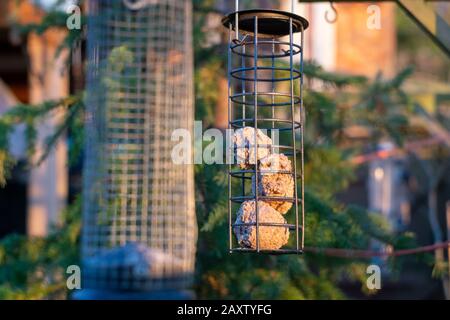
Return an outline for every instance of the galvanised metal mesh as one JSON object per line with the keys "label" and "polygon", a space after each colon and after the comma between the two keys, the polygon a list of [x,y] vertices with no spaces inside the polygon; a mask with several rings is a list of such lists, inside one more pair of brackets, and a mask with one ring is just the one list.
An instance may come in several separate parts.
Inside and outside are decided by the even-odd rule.
{"label": "galvanised metal mesh", "polygon": [[174,129],[184,128],[192,132],[193,116],[193,79],[191,5],[190,0],[91,0],[89,4],[88,35],[88,93],[86,99],[87,103],[82,252],[83,268],[83,287],[89,289],[124,290],[151,290],[184,288],[189,284],[193,273],[197,233],[195,216],[193,166],[174,164],[171,158],[172,146],[171,135]]}

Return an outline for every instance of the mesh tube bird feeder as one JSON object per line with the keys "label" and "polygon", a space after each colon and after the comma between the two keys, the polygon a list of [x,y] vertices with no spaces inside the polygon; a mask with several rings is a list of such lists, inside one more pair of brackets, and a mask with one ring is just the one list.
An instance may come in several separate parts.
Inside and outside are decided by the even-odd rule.
{"label": "mesh tube bird feeder", "polygon": [[82,250],[82,261],[83,289],[100,290],[111,292],[152,292],[183,289],[190,285],[193,276],[197,232],[195,219],[193,169],[192,165],[175,164],[170,156],[173,146],[171,135],[175,129],[186,129],[191,133],[193,122],[193,80],[191,2],[187,0],[160,0],[122,1],[94,0],[89,2],[88,37],[88,62],[86,136],[86,147],[84,175]]}
{"label": "mesh tube bird feeder", "polygon": [[228,73],[229,93],[228,104],[231,153],[235,161],[229,164],[229,210],[228,214],[229,226],[229,249],[231,253],[239,252],[279,254],[302,253],[304,245],[304,160],[303,147],[304,115],[302,91],[303,87],[303,47],[304,31],[308,26],[308,21],[292,12],[260,9],[250,10],[239,10],[239,1],[236,1],[236,10],[223,18],[222,23],[229,31],[228,58]]}

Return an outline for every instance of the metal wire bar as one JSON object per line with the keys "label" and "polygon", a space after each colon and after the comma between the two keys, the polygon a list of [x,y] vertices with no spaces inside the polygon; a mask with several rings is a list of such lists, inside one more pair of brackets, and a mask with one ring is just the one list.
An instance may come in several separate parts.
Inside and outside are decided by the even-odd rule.
{"label": "metal wire bar", "polygon": [[287,249],[267,250],[263,250],[257,251],[253,249],[245,248],[234,248],[230,251],[233,253],[233,252],[246,253],[260,253],[274,255],[294,254],[300,254],[304,252],[294,249]]}
{"label": "metal wire bar", "polygon": [[[294,71],[293,52],[291,49],[290,60],[290,66],[291,70],[290,73],[291,79],[290,83],[291,95],[292,132],[292,141],[293,149],[296,150],[296,131],[294,117],[295,119],[295,114],[294,91],[294,75],[293,77]],[[294,204],[295,215],[296,233],[295,232],[296,240],[296,249],[299,250],[299,238],[298,227],[299,223],[298,212],[298,203],[297,200]],[[293,40],[292,17],[289,20],[289,40],[292,48]],[[294,160],[294,164],[293,168],[294,172],[294,177],[298,176],[297,175],[297,155],[295,152],[293,156]],[[298,199],[297,190],[297,179],[294,179],[294,191],[295,199]]]}
{"label": "metal wire bar", "polygon": [[[271,59],[272,75],[271,73],[272,78],[275,78],[275,37],[272,37],[271,55]],[[271,110],[271,115],[274,120],[276,118],[275,113],[275,106],[279,106],[279,104],[275,105],[275,94],[271,94],[271,105],[272,103]],[[275,93],[275,89],[276,83],[272,81],[272,88],[271,86],[272,93]],[[271,136],[273,142],[275,132],[271,129]],[[276,127],[275,126],[275,121],[272,121],[272,128]],[[276,148],[272,147],[271,152],[273,153],[275,149]]]}
{"label": "metal wire bar", "polygon": [[235,0],[235,25],[236,39],[239,40],[239,12],[239,0]]}
{"label": "metal wire bar", "polygon": [[[260,195],[258,198],[259,200],[268,201],[279,201],[296,203],[297,202],[301,202],[301,199],[297,199],[292,197],[270,196],[264,196]],[[250,200],[252,200],[255,198],[252,196],[233,196],[235,197],[230,197],[231,201],[238,203],[242,203],[242,202]]]}
{"label": "metal wire bar", "polygon": [[[294,147],[292,146],[281,145],[271,144],[270,145],[266,144],[256,144],[260,147],[266,148],[273,147],[278,148],[284,150],[294,150],[298,152],[296,153],[300,153],[302,151],[299,149],[294,149]],[[245,149],[248,147],[236,147],[236,149],[241,149],[239,148]],[[270,172],[270,170],[264,170],[264,173]],[[265,120],[269,121],[272,119],[267,119]],[[280,170],[276,172],[284,172]]]}
{"label": "metal wire bar", "polygon": [[[230,198],[228,204],[229,236],[229,251],[231,254],[233,248],[232,221],[232,203]],[[229,34],[228,57],[228,75],[231,71],[232,57],[231,53],[232,33],[232,25],[230,21],[229,26]],[[231,98],[232,94],[232,90],[231,79],[232,78],[228,77],[228,119],[232,119],[232,108],[231,106],[232,102]],[[229,187],[228,193],[230,194],[232,193],[231,184],[231,180],[232,176],[231,174],[232,168],[232,164],[229,160],[228,169],[228,189]],[[229,121],[228,126],[228,134],[231,134],[231,124]],[[236,4],[238,7],[238,0],[236,0]],[[228,137],[228,140],[231,141],[231,137]],[[238,32],[236,28],[236,34]]]}
{"label": "metal wire bar", "polygon": [[[292,224],[282,223],[271,223],[261,222],[259,225],[263,227],[264,226],[274,227],[287,228],[290,230],[295,230],[296,226],[297,225]],[[248,226],[246,227],[256,226],[256,223],[235,223],[234,222],[233,227],[239,227]]]}
{"label": "metal wire bar", "polygon": [[[258,103],[258,107],[274,107],[281,106],[279,107],[288,106],[292,105],[290,99],[283,102],[275,102],[275,98],[279,98],[282,97],[287,98],[291,98],[290,94],[275,92],[274,84],[273,83],[272,92],[260,92],[259,97],[269,96],[272,100],[271,103]],[[253,96],[253,93],[249,92],[241,92],[243,93],[238,93],[231,96],[231,99],[233,102],[241,105],[254,106],[254,103],[243,101],[248,96]],[[294,95],[294,100],[295,104],[300,103],[300,96]],[[271,117],[275,119],[274,113]],[[243,100],[239,100],[240,97]]]}
{"label": "metal wire bar", "polygon": [[[256,172],[253,170],[234,170],[230,172],[230,175],[233,177],[244,179],[251,179],[253,174]],[[287,171],[267,170],[264,170],[264,174],[287,174],[291,175],[292,173],[293,172]],[[296,178],[298,179],[302,177],[301,176],[299,173]],[[251,174],[251,176],[247,176],[247,174]],[[276,146],[273,147],[276,148]]]}
{"label": "metal wire bar", "polygon": [[[240,123],[248,122],[250,124],[255,123],[255,119],[253,118],[249,118],[245,119],[237,119],[229,122],[233,128],[243,128],[244,126],[245,125],[240,125]],[[263,119],[259,119],[260,122],[270,122],[274,121],[277,123],[287,123],[289,124],[293,121],[285,119],[281,119],[275,118],[277,119],[269,118],[265,118]],[[262,128],[262,127],[259,129],[268,130],[277,130],[281,132],[285,131],[289,131],[292,129],[289,127],[266,127]],[[295,129],[301,128],[301,124],[300,122],[294,121],[295,125]]]}
{"label": "metal wire bar", "polygon": [[[258,128],[258,80],[257,76],[258,64],[258,18],[256,15],[254,18],[254,77],[253,81],[254,85],[254,124],[255,132],[254,130],[255,159],[257,158],[258,152],[257,134]],[[254,190],[256,190],[255,195],[256,226],[256,249],[258,253],[260,251],[259,226],[259,198],[257,189],[259,184],[258,185],[259,175],[259,165],[257,159],[255,162],[255,169]],[[232,73],[229,74],[232,75]]]}
{"label": "metal wire bar", "polygon": [[[269,40],[262,39],[258,42],[261,48],[268,46],[288,46],[288,50],[281,49],[279,53],[274,52],[269,54],[258,53],[258,58],[262,59],[269,58],[271,59],[276,58],[290,57],[291,47],[293,51],[293,55],[297,55],[301,53],[301,46],[294,43],[290,48],[291,43],[273,38]],[[240,56],[252,58],[254,56],[244,52],[244,47],[253,45],[253,41],[242,41],[236,42],[231,47],[233,53]],[[238,51],[239,48],[241,48],[241,51]]]}
{"label": "metal wire bar", "polygon": [[[247,96],[246,91],[246,85],[247,85],[245,80],[241,80],[241,88],[242,94],[241,92],[242,102],[242,116],[244,120],[246,117],[246,106],[247,108],[246,99]],[[245,54],[246,52],[246,48],[245,39],[244,39],[240,41],[242,49],[243,54],[241,56],[241,67],[244,68],[246,67],[246,61],[247,55]],[[242,195],[244,196],[246,192],[246,180],[242,178],[241,185],[242,191]],[[246,126],[246,122],[244,121],[243,120],[243,124],[244,128]],[[231,100],[236,103],[236,101],[231,96]],[[233,47],[231,50],[233,51]]]}
{"label": "metal wire bar", "polygon": [[[305,122],[304,124],[305,116],[303,100],[303,85],[304,79],[303,66],[303,52],[300,57],[300,69],[301,73],[300,84],[300,115],[301,129],[300,127],[301,135],[301,150],[304,151],[304,130]],[[303,200],[304,198],[304,152],[302,152],[301,155],[301,196]],[[305,208],[303,203],[301,208],[302,212],[302,230],[301,247],[302,252],[304,248],[305,228],[304,229],[305,222]],[[301,26],[301,48],[305,47],[304,46],[304,28],[305,27]]]}
{"label": "metal wire bar", "polygon": [[[300,71],[294,68],[276,67],[272,67],[260,66],[258,67],[249,67],[233,69],[230,73],[231,76],[236,79],[241,80],[257,82],[279,82],[295,80],[301,77]],[[291,79],[291,76],[287,77],[263,78],[258,78],[258,71],[265,71],[263,70],[273,71],[288,72],[296,75],[292,75],[293,79]],[[253,71],[253,77],[240,76],[237,74],[244,74],[249,71]],[[254,58],[258,59],[257,57]]]}

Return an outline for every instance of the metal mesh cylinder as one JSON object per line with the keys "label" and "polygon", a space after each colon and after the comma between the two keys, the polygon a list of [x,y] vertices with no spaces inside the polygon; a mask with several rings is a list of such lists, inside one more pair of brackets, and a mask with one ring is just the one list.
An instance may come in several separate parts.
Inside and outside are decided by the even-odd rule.
{"label": "metal mesh cylinder", "polygon": [[122,1],[94,0],[89,2],[88,39],[88,64],[86,136],[82,246],[83,276],[83,287],[88,289],[129,290],[143,291],[185,288],[189,283],[193,274],[197,233],[195,216],[193,166],[174,164],[171,158],[172,147],[171,136],[174,129],[187,129],[192,132],[193,116],[193,79],[191,5],[189,0],[170,0]]}

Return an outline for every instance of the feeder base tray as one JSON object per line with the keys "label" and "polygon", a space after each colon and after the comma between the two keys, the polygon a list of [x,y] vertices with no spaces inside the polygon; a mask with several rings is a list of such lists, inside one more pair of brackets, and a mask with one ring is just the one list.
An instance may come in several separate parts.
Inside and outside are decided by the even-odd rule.
{"label": "feeder base tray", "polygon": [[82,289],[74,293],[72,297],[75,300],[191,300],[195,299],[195,295],[192,291],[184,290],[185,291],[175,290],[154,291],[148,292],[138,292],[116,291],[112,291],[89,289]]}
{"label": "feeder base tray", "polygon": [[259,253],[256,249],[246,248],[235,248],[230,250],[230,253],[251,253],[266,254],[273,255],[294,254],[303,254],[303,251],[299,249],[300,250],[292,249],[287,249],[267,250],[259,250]]}

